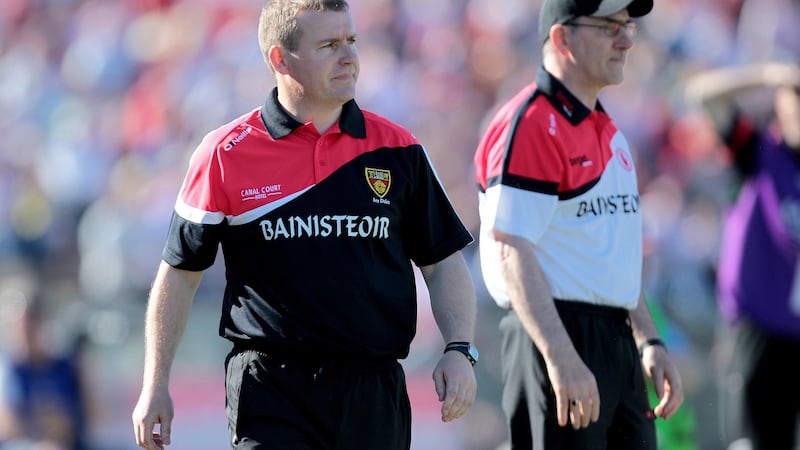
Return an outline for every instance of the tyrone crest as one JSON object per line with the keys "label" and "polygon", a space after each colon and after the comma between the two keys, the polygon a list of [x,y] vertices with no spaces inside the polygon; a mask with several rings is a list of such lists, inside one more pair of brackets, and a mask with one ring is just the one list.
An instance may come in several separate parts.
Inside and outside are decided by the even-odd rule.
{"label": "tyrone crest", "polygon": [[367,182],[371,190],[376,194],[378,198],[384,198],[388,192],[391,184],[391,175],[389,170],[371,168],[367,167],[365,169],[365,174]]}

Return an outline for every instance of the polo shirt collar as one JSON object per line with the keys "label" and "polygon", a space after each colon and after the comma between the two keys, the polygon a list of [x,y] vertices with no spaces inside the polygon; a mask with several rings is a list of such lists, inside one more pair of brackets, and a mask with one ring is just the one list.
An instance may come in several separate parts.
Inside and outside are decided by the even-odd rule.
{"label": "polo shirt collar", "polygon": [[[271,92],[262,108],[260,113],[262,121],[266,129],[274,139],[279,139],[288,135],[294,130],[303,124],[292,117],[280,104],[278,100],[277,86]],[[345,132],[356,138],[366,138],[366,129],[363,113],[353,99],[343,105],[341,115],[339,121],[339,128]]]}
{"label": "polo shirt collar", "polygon": [[[548,72],[544,67],[540,67],[537,74],[536,81],[537,89],[544,93],[555,109],[574,125],[576,125],[585,119],[592,111],[589,109],[578,99],[557,79]],[[605,112],[599,100],[594,108],[599,111]]]}

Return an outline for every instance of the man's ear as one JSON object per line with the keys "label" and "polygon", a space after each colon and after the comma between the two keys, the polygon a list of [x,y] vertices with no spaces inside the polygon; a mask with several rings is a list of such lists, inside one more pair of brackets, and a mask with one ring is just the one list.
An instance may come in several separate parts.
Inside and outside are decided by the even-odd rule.
{"label": "man's ear", "polygon": [[557,24],[552,27],[550,31],[550,38],[553,44],[553,46],[558,52],[563,54],[568,51],[568,35],[567,26],[561,24]]}
{"label": "man's ear", "polygon": [[273,69],[277,73],[286,74],[288,69],[286,63],[283,53],[283,49],[276,45],[272,45],[269,49],[267,54],[269,63]]}

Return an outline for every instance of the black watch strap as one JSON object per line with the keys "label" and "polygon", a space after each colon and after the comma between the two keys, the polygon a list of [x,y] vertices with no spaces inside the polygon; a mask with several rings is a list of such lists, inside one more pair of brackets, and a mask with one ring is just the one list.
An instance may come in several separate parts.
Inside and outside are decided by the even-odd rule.
{"label": "black watch strap", "polygon": [[457,351],[463,354],[474,367],[477,362],[478,356],[478,352],[476,347],[469,342],[465,341],[455,341],[449,343],[446,345],[443,353],[450,351]]}
{"label": "black watch strap", "polygon": [[641,357],[644,351],[647,347],[654,346],[660,346],[666,350],[666,346],[663,340],[659,338],[649,338],[643,343],[639,347],[639,353]]}

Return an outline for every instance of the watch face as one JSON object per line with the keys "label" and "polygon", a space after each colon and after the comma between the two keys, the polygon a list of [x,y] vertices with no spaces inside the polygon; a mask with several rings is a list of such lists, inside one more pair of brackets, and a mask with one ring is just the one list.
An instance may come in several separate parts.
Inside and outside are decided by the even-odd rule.
{"label": "watch face", "polygon": [[479,357],[479,353],[477,348],[473,345],[470,345],[468,350],[470,354],[475,361],[477,361]]}

